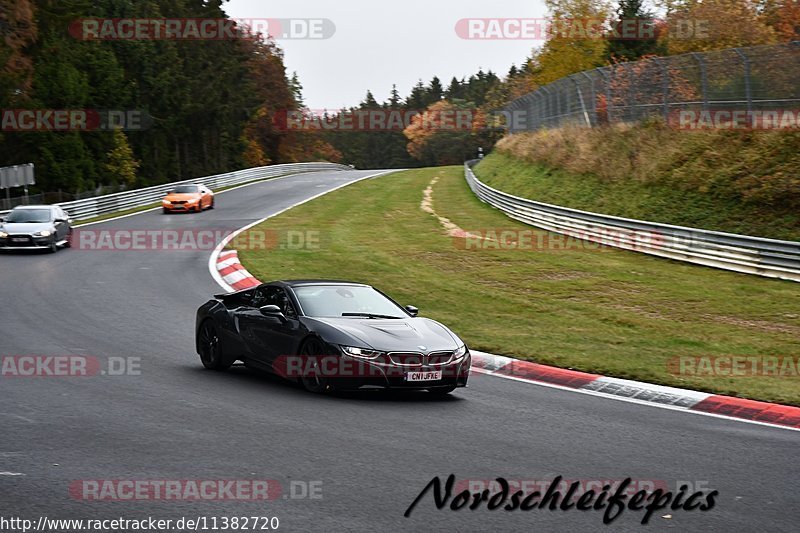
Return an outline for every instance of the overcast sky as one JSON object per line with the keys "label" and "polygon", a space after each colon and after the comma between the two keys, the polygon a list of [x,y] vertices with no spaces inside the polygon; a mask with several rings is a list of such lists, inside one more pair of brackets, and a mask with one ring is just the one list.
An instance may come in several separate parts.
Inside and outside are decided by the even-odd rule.
{"label": "overcast sky", "polygon": [[337,26],[333,37],[325,40],[302,40],[278,39],[277,43],[283,48],[288,72],[297,71],[303,85],[306,104],[313,109],[336,109],[358,104],[370,88],[379,102],[387,99],[394,82],[404,98],[420,77],[426,83],[437,74],[446,86],[453,75],[459,78],[475,73],[479,67],[504,75],[513,62],[518,65],[530,54],[531,48],[541,46],[541,41],[509,40],[480,41],[461,39],[455,32],[456,21],[466,18],[524,18],[545,17],[546,11],[543,0],[339,0],[231,0],[224,8],[232,18],[279,18],[330,19]]}

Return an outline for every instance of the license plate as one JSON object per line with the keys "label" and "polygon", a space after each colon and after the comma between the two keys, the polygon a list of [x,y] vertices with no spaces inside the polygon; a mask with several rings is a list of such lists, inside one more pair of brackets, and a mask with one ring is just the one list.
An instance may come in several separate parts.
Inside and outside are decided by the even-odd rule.
{"label": "license plate", "polygon": [[28,239],[26,238],[12,238],[11,241],[21,243],[28,242]]}
{"label": "license plate", "polygon": [[429,371],[427,372],[408,372],[406,375],[406,380],[410,382],[429,381],[437,381],[442,379],[442,371]]}

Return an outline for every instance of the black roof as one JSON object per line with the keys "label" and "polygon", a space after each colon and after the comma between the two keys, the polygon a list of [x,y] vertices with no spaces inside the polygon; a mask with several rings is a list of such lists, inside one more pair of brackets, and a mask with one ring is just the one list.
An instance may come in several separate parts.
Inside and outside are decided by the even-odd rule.
{"label": "black roof", "polygon": [[217,294],[213,296],[218,299],[223,299],[238,294],[253,290],[255,288],[267,285],[276,285],[290,288],[303,286],[326,285],[332,285],[334,284],[355,286],[372,287],[364,283],[338,280],[305,279],[307,280],[278,280],[267,282],[257,286],[238,290],[230,293]]}
{"label": "black roof", "polygon": [[289,287],[294,287],[310,285],[330,285],[334,284],[345,285],[370,286],[363,283],[350,281],[340,280],[304,279],[306,280],[279,280],[270,282],[265,284],[278,284]]}

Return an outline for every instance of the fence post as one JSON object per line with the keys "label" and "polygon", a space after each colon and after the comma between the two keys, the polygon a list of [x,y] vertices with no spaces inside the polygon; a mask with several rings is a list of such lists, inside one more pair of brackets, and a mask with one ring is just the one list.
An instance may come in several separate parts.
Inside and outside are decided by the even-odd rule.
{"label": "fence post", "polygon": [[669,72],[663,59],[664,58],[655,58],[655,60],[661,70],[662,74],[663,107],[663,117],[665,123],[669,123]]}
{"label": "fence post", "polygon": [[709,111],[708,81],[707,76],[707,71],[705,62],[705,58],[700,54],[696,52],[691,52],[692,57],[697,61],[700,68],[701,80],[701,84],[703,103],[703,111]]}
{"label": "fence post", "polygon": [[749,58],[746,55],[740,48],[734,48],[734,51],[741,57],[743,64],[745,90],[745,94],[747,101],[747,106],[748,114],[752,114],[752,99],[751,76],[751,66]]}
{"label": "fence post", "polygon": [[575,85],[576,90],[584,118],[588,127],[592,128],[592,124],[589,118],[589,115],[587,111],[579,84],[575,76],[571,76],[570,78]]}
{"label": "fence post", "polygon": [[627,121],[639,119],[632,114],[636,111],[636,107],[634,104],[634,81],[633,68],[631,62],[624,63],[626,68],[628,81],[627,109]]}
{"label": "fence post", "polygon": [[532,122],[530,129],[533,130],[538,130],[542,125],[544,113],[544,107],[543,100],[544,92],[537,90],[535,94],[539,104],[535,106],[535,122]]}
{"label": "fence post", "polygon": [[545,115],[543,117],[543,124],[549,125],[549,118],[552,114],[552,100],[551,93],[550,89],[546,86],[544,86],[540,89],[545,93],[546,107]]}
{"label": "fence post", "polygon": [[598,69],[602,75],[606,85],[606,122],[611,123],[611,108],[613,104],[611,100],[611,77],[614,73],[614,67],[609,67],[607,68],[600,68]]}
{"label": "fence post", "polygon": [[581,74],[588,78],[590,82],[591,107],[592,111],[591,116],[591,120],[587,120],[590,126],[597,124],[596,96],[595,83],[595,79],[586,72],[582,70]]}
{"label": "fence post", "polygon": [[555,113],[554,118],[556,119],[555,124],[557,126],[560,124],[561,108],[560,90],[556,87],[553,92],[555,96]]}

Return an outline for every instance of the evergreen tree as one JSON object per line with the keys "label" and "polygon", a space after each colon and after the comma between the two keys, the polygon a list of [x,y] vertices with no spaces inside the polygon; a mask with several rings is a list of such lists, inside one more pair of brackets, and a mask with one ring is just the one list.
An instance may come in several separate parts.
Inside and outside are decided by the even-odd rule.
{"label": "evergreen tree", "polygon": [[399,92],[395,83],[394,85],[393,83],[388,104],[389,108],[395,109],[400,107],[401,99]]}
{"label": "evergreen tree", "polygon": [[431,81],[429,86],[427,90],[427,99],[429,100],[428,104],[434,103],[442,99],[444,95],[444,90],[440,80],[437,76],[434,76]]}
{"label": "evergreen tree", "polygon": [[380,107],[374,96],[371,91],[368,90],[366,94],[365,99],[361,102],[360,107],[362,109],[376,109]]}
{"label": "evergreen tree", "polygon": [[[644,56],[655,55],[663,55],[665,51],[663,46],[659,43],[656,22],[653,14],[644,7],[644,0],[620,0],[616,12],[616,20],[611,21],[611,32],[607,42],[606,57],[609,62],[618,61],[635,61]],[[631,26],[636,33],[632,36],[625,34]]]}
{"label": "evergreen tree", "polygon": [[413,87],[409,96],[406,100],[406,109],[421,110],[427,107],[426,100],[427,102],[427,92],[423,83],[420,79],[417,84]]}
{"label": "evergreen tree", "polygon": [[445,93],[446,98],[451,101],[455,99],[459,99],[464,97],[463,83],[454,76],[451,80]]}

